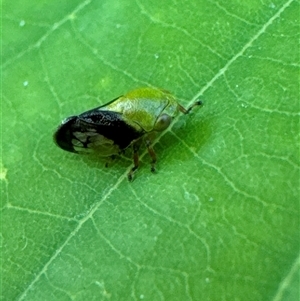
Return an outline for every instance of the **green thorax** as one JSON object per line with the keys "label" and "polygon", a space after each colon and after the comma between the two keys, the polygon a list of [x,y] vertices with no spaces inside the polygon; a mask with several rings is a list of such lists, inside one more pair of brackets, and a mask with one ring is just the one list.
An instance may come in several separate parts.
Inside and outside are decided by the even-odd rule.
{"label": "green thorax", "polygon": [[99,108],[102,110],[107,110],[117,112],[122,114],[124,121],[136,128],[138,130],[142,130],[150,133],[153,129],[157,119],[160,115],[165,114],[173,118],[177,115],[178,111],[178,105],[176,100],[169,92],[162,90],[151,88],[141,88],[132,91]]}

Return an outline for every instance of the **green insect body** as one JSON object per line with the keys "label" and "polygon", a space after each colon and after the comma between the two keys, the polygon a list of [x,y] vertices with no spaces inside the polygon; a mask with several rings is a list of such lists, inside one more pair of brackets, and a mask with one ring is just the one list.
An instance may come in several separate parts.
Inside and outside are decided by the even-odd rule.
{"label": "green insect body", "polygon": [[110,157],[120,153],[130,146],[133,146],[133,156],[134,166],[128,174],[128,179],[132,180],[135,171],[139,165],[138,151],[142,141],[146,143],[151,160],[151,171],[155,172],[156,155],[151,144],[156,133],[167,129],[176,115],[180,112],[187,114],[193,107],[203,104],[199,101],[195,102],[188,110],[184,109],[168,91],[151,88],[139,88],[115,99],[106,104],[78,115],[66,118],[58,128],[54,135],[54,141],[58,146],[67,151],[78,153],[87,153],[96,152],[99,156]]}

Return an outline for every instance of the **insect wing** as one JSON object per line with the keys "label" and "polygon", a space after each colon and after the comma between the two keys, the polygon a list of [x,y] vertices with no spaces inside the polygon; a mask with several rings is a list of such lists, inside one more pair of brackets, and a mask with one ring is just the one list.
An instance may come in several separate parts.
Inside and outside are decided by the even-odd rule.
{"label": "insect wing", "polygon": [[102,135],[108,139],[113,141],[120,149],[124,149],[130,145],[133,141],[141,137],[144,133],[141,128],[133,126],[129,121],[125,120],[122,113],[112,111],[108,110],[95,109],[79,115],[79,118],[82,119],[90,125],[92,124],[98,133]]}
{"label": "insect wing", "polygon": [[123,120],[122,114],[111,111],[103,111],[97,108],[86,112],[78,116],[73,116],[64,120],[54,135],[54,140],[58,146],[67,151],[78,153],[91,153],[95,152],[100,156],[108,156],[119,153],[121,149],[125,149],[134,140],[139,138],[142,134]]}
{"label": "insect wing", "polygon": [[82,118],[79,116],[72,116],[63,121],[62,125],[59,127],[54,136],[54,140],[58,146],[67,151],[78,153],[91,153],[96,152],[100,156],[108,156],[116,154],[120,151],[119,146],[114,144],[112,140],[108,139],[102,134],[98,132],[97,126],[84,118]]}

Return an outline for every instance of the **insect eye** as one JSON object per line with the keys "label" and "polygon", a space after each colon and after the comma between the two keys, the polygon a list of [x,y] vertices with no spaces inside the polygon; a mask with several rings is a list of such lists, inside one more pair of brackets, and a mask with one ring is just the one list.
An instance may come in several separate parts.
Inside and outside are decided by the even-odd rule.
{"label": "insect eye", "polygon": [[155,125],[154,130],[158,131],[162,131],[166,129],[170,124],[172,120],[172,116],[171,118],[170,116],[166,114],[163,114],[159,116],[157,120]]}

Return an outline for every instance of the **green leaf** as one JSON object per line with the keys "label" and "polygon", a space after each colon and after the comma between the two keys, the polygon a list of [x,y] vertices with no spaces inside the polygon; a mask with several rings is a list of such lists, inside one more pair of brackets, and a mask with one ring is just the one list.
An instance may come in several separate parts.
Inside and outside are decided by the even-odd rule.
{"label": "green leaf", "polygon": [[[94,0],[72,1],[4,1],[2,7],[2,144],[1,171],[2,197],[2,300],[247,300],[297,300],[299,295],[299,119],[299,2],[294,0],[284,1],[173,1],[98,1]],[[127,182],[126,175],[132,164],[129,150],[126,157],[117,159],[109,168],[104,168],[104,162],[62,151],[53,143],[52,135],[63,118],[80,113],[104,103],[134,88],[153,85],[171,91],[185,108],[198,98],[204,101],[204,108],[195,108],[189,116],[179,116],[169,130],[158,137],[154,146],[158,157],[157,174],[151,174],[148,156],[143,148],[140,168],[133,183]]]}

